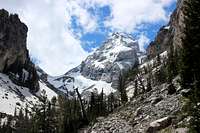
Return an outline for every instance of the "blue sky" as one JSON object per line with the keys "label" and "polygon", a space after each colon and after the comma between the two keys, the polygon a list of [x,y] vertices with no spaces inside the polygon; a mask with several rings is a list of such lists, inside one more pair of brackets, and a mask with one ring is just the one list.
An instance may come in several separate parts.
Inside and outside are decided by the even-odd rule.
{"label": "blue sky", "polygon": [[160,27],[168,23],[170,15],[175,8],[176,4],[176,0],[34,0],[30,1],[24,0],[0,0],[0,8],[4,8],[11,13],[17,13],[21,19],[29,28],[27,41],[27,45],[32,59],[37,60],[37,64],[48,73],[51,75],[60,75],[77,66],[96,48],[104,42],[108,36],[114,32],[122,32],[132,34],[134,38],[138,40],[141,50],[144,50],[147,45],[153,40]]}
{"label": "blue sky", "polygon": [[[109,6],[105,6],[103,7],[93,9],[92,7],[89,11],[92,14],[101,16],[100,17],[99,24],[100,26],[98,30],[100,30],[99,32],[87,33],[82,35],[81,37],[81,41],[83,42],[82,46],[84,50],[90,52],[95,48],[102,44],[105,41],[109,34],[109,33],[113,31],[105,26],[102,22],[103,21],[108,17],[111,15],[111,10]],[[168,21],[162,20],[154,23],[144,23],[142,27],[136,32],[131,32],[130,34],[137,39],[141,33],[144,33],[145,35],[149,40],[149,41],[153,41],[157,33],[161,27],[168,24]],[[176,7],[176,3],[175,1],[169,6],[165,7],[165,10],[168,15],[169,16]],[[74,18],[72,22],[72,28],[76,30],[82,30],[80,26],[76,24],[77,18]],[[149,43],[147,43],[146,45],[145,43],[145,48],[147,47]]]}

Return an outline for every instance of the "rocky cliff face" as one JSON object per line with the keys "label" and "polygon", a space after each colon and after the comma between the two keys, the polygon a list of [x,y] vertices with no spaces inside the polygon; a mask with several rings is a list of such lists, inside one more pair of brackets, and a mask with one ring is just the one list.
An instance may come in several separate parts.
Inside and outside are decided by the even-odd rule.
{"label": "rocky cliff face", "polygon": [[178,0],[177,3],[177,7],[172,14],[170,18],[170,19],[169,23],[165,26],[162,27],[157,34],[157,35],[154,41],[148,46],[147,50],[147,54],[149,58],[152,58],[161,53],[165,51],[165,50],[169,50],[169,46],[172,45],[173,45],[175,49],[180,49],[178,48],[182,47],[182,39],[184,36],[184,26],[185,28],[184,19],[184,13],[183,15],[184,7],[184,0]]}
{"label": "rocky cliff face", "polygon": [[167,50],[172,43],[173,40],[172,39],[174,36],[173,30],[175,30],[171,27],[170,23],[168,26],[163,26],[159,31],[157,34],[157,35],[154,41],[150,43],[150,44],[147,49],[147,53],[149,58],[152,58],[163,52]]}
{"label": "rocky cliff face", "polygon": [[174,36],[173,37],[173,44],[174,48],[179,49],[181,46],[182,48],[182,38],[184,38],[184,30],[185,26],[184,17],[184,1],[188,1],[186,0],[177,0],[177,7],[176,9],[171,16],[170,20],[169,24],[170,23],[171,26],[172,24]]}
{"label": "rocky cliff face", "polygon": [[21,85],[31,88],[31,90],[36,91],[38,90],[38,78],[34,65],[30,60],[28,51],[26,45],[26,40],[28,28],[27,27],[24,23],[22,23],[16,14],[9,14],[6,10],[2,9],[0,11],[0,72],[6,73],[10,75],[10,77],[12,73],[12,78],[15,82],[20,84]]}

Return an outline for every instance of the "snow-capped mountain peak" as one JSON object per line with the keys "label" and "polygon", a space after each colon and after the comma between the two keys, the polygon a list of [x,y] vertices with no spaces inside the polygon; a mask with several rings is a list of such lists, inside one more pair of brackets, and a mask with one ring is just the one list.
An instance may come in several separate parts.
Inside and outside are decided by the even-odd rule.
{"label": "snow-capped mountain peak", "polygon": [[139,49],[139,45],[137,40],[135,39],[130,35],[123,33],[116,32],[109,36],[107,40],[81,63],[78,67],[76,67],[69,71],[64,75],[63,76],[55,77],[48,76],[47,78],[48,82],[54,86],[55,88],[59,88],[59,90],[65,93],[67,93],[70,91],[74,91],[74,88],[79,88],[80,92],[84,94],[87,89],[87,91],[91,91],[95,89],[99,92],[103,89],[108,94],[111,92],[116,91],[118,80],[118,78],[121,72],[126,71],[131,68],[136,64],[137,64],[139,59],[139,55],[141,55],[141,51]]}

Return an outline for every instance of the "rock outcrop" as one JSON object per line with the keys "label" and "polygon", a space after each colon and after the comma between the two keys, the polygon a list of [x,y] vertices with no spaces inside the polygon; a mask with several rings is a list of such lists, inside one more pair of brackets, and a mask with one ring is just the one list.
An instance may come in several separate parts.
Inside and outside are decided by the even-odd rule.
{"label": "rock outcrop", "polygon": [[155,133],[155,132],[165,128],[169,126],[170,124],[171,126],[172,121],[172,117],[165,117],[154,121],[151,123],[150,124],[150,125],[147,130],[147,133]]}
{"label": "rock outcrop", "polygon": [[174,49],[180,49],[178,48],[182,47],[182,38],[184,38],[184,26],[185,28],[184,19],[184,1],[186,0],[178,0],[177,3],[177,7],[172,14],[170,18],[170,20],[168,24],[167,25],[162,27],[159,31],[154,41],[150,43],[150,44],[147,49],[147,54],[149,58],[152,58],[161,53],[167,50],[169,51],[171,45],[174,46]]}
{"label": "rock outcrop", "polygon": [[26,40],[28,29],[26,25],[20,21],[17,14],[9,14],[6,10],[2,9],[0,11],[0,72],[8,74],[14,82],[27,87],[29,88],[33,91],[37,91],[39,87],[38,84],[38,77],[35,68],[34,64],[30,61],[29,53],[27,49],[26,42]]}
{"label": "rock outcrop", "polygon": [[172,39],[174,35],[173,32],[173,28],[170,27],[170,25],[166,26],[165,26],[160,29],[154,41],[150,43],[150,44],[147,49],[148,58],[152,58],[163,52],[167,50],[172,43]]}

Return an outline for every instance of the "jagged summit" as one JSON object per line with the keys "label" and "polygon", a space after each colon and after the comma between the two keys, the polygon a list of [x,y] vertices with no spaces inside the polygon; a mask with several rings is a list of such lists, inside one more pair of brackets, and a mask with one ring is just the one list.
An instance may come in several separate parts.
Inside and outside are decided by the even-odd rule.
{"label": "jagged summit", "polygon": [[[113,35],[109,37],[108,37],[107,41],[104,42],[102,46],[97,49],[92,55],[88,56],[86,60],[83,62],[87,63],[85,64],[92,63],[91,65],[95,67],[102,68],[106,67],[106,64],[109,63],[119,62],[123,59],[125,58],[128,59],[130,54],[136,57],[135,53],[139,52],[139,47],[138,42],[129,36],[125,36],[124,34],[117,33],[113,33]],[[129,62],[133,62],[131,61],[129,60]]]}
{"label": "jagged summit", "polygon": [[136,43],[138,43],[136,39],[131,35],[123,32],[115,32],[111,34],[103,45],[104,46],[108,44],[112,45],[112,47],[116,47],[120,45],[123,46],[121,45],[125,46],[130,47],[135,47],[138,52],[139,50],[139,45]]}

